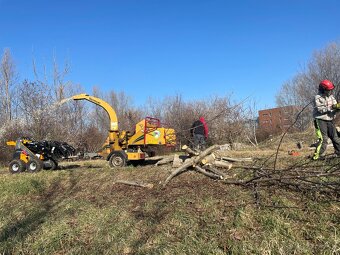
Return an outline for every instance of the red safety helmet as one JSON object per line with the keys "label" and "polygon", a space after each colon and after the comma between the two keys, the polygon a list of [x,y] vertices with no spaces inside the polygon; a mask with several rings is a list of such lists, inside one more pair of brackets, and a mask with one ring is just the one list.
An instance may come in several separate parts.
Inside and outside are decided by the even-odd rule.
{"label": "red safety helmet", "polygon": [[320,87],[324,90],[329,91],[334,89],[334,86],[332,82],[328,80],[324,80],[320,82],[319,87]]}

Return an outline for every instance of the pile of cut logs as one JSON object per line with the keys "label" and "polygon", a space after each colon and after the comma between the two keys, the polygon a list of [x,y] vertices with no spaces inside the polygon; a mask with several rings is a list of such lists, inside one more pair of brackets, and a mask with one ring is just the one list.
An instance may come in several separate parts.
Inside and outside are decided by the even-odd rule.
{"label": "pile of cut logs", "polygon": [[193,170],[197,172],[205,175],[211,178],[223,180],[232,177],[224,171],[219,170],[219,168],[229,170],[233,167],[232,162],[251,161],[253,160],[250,158],[235,158],[221,157],[216,151],[220,150],[220,145],[214,145],[210,147],[203,151],[197,151],[192,149],[186,145],[182,146],[182,150],[186,152],[186,156],[182,158],[175,154],[162,159],[155,164],[159,165],[172,162],[175,168],[163,183],[163,187],[167,185],[171,180],[171,179],[180,174],[189,170]]}

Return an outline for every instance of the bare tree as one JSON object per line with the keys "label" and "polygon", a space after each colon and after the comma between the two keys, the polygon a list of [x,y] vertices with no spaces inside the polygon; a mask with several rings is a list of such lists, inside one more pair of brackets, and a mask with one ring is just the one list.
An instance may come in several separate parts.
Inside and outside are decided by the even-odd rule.
{"label": "bare tree", "polygon": [[164,112],[163,115],[164,117],[163,121],[168,125],[176,130],[177,136],[177,140],[179,144],[183,143],[188,144],[190,141],[189,136],[188,136],[192,121],[192,109],[189,109],[188,105],[184,101],[182,95],[178,94],[172,97],[166,97],[163,101],[162,107]]}
{"label": "bare tree", "polygon": [[49,89],[45,84],[36,82],[32,82],[24,81],[20,86],[22,92],[19,97],[20,101],[20,108],[22,112],[26,122],[26,128],[31,131],[32,134],[35,139],[46,139],[49,135],[53,126],[51,120],[52,120],[50,112],[46,111],[46,107],[50,104]]}
{"label": "bare tree", "polygon": [[[115,112],[119,123],[119,130],[126,130],[133,131],[135,128],[135,124],[144,118],[143,112],[135,107],[131,98],[124,92],[117,92],[112,90],[107,93],[103,93],[98,87],[93,87],[92,94],[97,97],[101,98],[111,105]],[[96,124],[96,126],[104,132],[107,132],[109,125],[109,119],[106,112],[100,107],[96,107],[94,113],[93,119]]]}
{"label": "bare tree", "polygon": [[127,130],[134,131],[135,127],[135,124],[141,120],[144,116],[142,118],[142,114],[137,114],[137,110],[134,106],[132,98],[126,94],[127,93],[121,91],[121,92],[110,91],[107,98],[107,102],[113,107],[116,112],[119,123],[120,128],[123,130]]}
{"label": "bare tree", "polygon": [[[43,139],[63,140],[75,145],[84,138],[85,131],[90,122],[89,111],[89,107],[82,103],[71,100],[73,96],[82,92],[83,92],[83,88],[79,85],[74,84],[70,81],[66,79],[70,71],[70,66],[67,60],[63,64],[59,64],[55,53],[53,53],[51,68],[49,68],[44,63],[40,68],[33,58],[33,70],[35,77],[35,81],[30,83],[39,84],[39,87],[44,88],[44,91],[39,91],[40,95],[44,94],[45,106],[37,112],[41,112],[45,123],[50,125],[48,131],[49,132],[42,132],[46,137]],[[23,102],[21,102],[21,106],[28,105],[27,99]],[[33,93],[38,99],[40,96]],[[30,117],[28,121],[33,121]]]}
{"label": "bare tree", "polygon": [[244,127],[244,131],[245,131],[244,135],[249,142],[254,146],[258,146],[257,132],[258,126],[258,112],[255,101],[253,101],[247,106],[244,113],[245,115],[244,119],[245,119]]}
{"label": "bare tree", "polygon": [[290,80],[282,85],[281,89],[276,96],[276,102],[278,106],[296,106],[296,112],[290,116],[294,119],[299,112],[307,105],[310,104],[308,108],[301,114],[297,123],[296,122],[296,127],[301,130],[309,126],[308,123],[310,123],[312,118],[312,106],[311,102],[318,90],[318,85],[321,80],[328,79],[334,83],[335,87],[334,93],[338,101],[340,100],[340,43],[331,43],[323,49],[318,51],[315,51],[312,57],[301,71]]}
{"label": "bare tree", "polygon": [[12,119],[12,105],[13,101],[12,96],[13,92],[13,88],[17,78],[16,68],[9,49],[8,48],[4,50],[4,53],[1,61],[0,70],[0,93],[1,107],[3,110],[2,115],[3,113],[3,119],[7,121],[13,120]]}
{"label": "bare tree", "polygon": [[155,118],[162,119],[163,119],[164,115],[164,111],[162,105],[163,102],[158,98],[156,98],[148,97],[142,109],[145,114]]}
{"label": "bare tree", "polygon": [[168,125],[176,130],[178,144],[191,144],[192,140],[190,133],[192,123],[201,116],[205,117],[209,128],[209,133],[208,144],[220,143],[229,143],[233,144],[237,142],[247,142],[246,135],[245,137],[248,116],[244,114],[244,110],[242,105],[234,105],[231,103],[230,96],[218,97],[214,97],[203,100],[197,100],[189,102],[185,102],[180,94],[175,96],[166,98],[161,106],[162,110],[162,116],[164,116],[164,120]]}

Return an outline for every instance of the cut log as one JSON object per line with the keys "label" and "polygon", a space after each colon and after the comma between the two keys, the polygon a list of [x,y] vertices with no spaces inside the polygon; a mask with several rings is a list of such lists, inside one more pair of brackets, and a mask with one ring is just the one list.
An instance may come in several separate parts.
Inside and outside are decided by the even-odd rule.
{"label": "cut log", "polygon": [[184,163],[186,163],[190,161],[192,161],[192,159],[190,158],[186,158],[184,161]]}
{"label": "cut log", "polygon": [[213,163],[215,161],[216,157],[214,153],[211,154],[207,156],[201,161],[204,165]]}
{"label": "cut log", "polygon": [[152,157],[146,157],[145,160],[156,161],[157,160],[161,160],[165,157],[167,156],[154,156]]}
{"label": "cut log", "polygon": [[174,155],[170,155],[170,156],[165,157],[159,161],[155,164],[156,166],[166,164],[172,162],[173,162],[174,158]]}
{"label": "cut log", "polygon": [[116,183],[129,185],[134,186],[135,186],[151,189],[153,188],[153,184],[151,184],[147,183],[147,184],[134,181],[121,180],[117,180],[113,182],[115,183],[114,184]]}
{"label": "cut log", "polygon": [[175,154],[174,157],[172,166],[173,168],[177,168],[181,166],[183,164],[183,160],[181,159],[180,159],[179,155]]}
{"label": "cut log", "polygon": [[186,151],[190,156],[198,156],[199,154],[200,153],[193,150],[188,146],[187,145],[183,145],[182,148],[182,150]]}
{"label": "cut log", "polygon": [[232,168],[232,163],[225,162],[223,161],[216,160],[211,164],[217,167],[226,168],[229,170]]}

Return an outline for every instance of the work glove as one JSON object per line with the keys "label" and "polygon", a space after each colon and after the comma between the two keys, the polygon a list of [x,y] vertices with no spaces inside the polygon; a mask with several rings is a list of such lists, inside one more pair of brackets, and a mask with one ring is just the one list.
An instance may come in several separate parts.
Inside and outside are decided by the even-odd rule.
{"label": "work glove", "polygon": [[340,103],[339,103],[332,105],[332,108],[336,110],[340,110]]}

